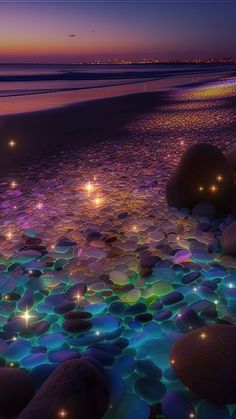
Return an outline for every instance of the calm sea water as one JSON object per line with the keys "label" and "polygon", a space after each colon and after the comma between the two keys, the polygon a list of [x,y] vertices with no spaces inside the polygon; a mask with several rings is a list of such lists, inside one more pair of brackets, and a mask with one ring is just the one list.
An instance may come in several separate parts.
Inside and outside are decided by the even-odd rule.
{"label": "calm sea water", "polygon": [[228,74],[235,72],[236,68],[236,64],[206,65],[93,65],[12,65],[0,64],[0,114],[18,113],[50,108],[83,101],[88,100],[121,95],[146,91],[153,91],[160,90],[173,84],[173,80],[180,85],[186,76],[189,82],[195,82],[202,79],[202,77],[210,77],[215,74],[224,72]]}

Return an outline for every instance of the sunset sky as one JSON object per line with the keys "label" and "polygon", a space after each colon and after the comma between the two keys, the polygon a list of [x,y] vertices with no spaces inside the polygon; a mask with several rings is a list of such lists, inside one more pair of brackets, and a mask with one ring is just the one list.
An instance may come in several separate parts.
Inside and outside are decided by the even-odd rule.
{"label": "sunset sky", "polygon": [[0,3],[0,62],[69,62],[81,60],[88,61],[99,58],[103,59],[126,58],[136,59],[145,58],[185,58],[215,56],[236,56],[236,1],[192,1],[137,1],[98,1],[88,2],[53,1],[49,2],[39,1],[9,1]]}

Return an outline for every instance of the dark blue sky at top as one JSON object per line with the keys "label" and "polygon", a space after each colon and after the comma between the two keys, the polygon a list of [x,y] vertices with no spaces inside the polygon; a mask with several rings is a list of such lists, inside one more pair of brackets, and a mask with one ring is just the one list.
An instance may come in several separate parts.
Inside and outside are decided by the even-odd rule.
{"label": "dark blue sky at top", "polygon": [[[32,0],[32,1],[8,0],[7,2],[0,2],[0,60],[8,59],[18,61],[30,59],[46,59],[66,61],[79,58],[112,58],[116,57],[135,58],[151,57],[156,58],[184,58],[214,56],[236,56],[235,40],[236,36],[236,1],[208,1],[204,0],[194,1],[151,1],[147,0],[139,1],[119,1],[115,0],[103,1],[64,2],[53,0],[49,2]],[[77,35],[71,38],[67,35]]]}

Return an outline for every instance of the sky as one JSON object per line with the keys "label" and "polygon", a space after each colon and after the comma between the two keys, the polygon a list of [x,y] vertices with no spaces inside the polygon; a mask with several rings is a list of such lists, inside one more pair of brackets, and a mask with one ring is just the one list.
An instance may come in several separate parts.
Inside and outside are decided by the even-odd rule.
{"label": "sky", "polygon": [[13,0],[0,1],[0,62],[56,62],[67,63],[83,61],[88,62],[97,59],[105,60],[119,58],[138,60],[145,58],[166,59],[183,59],[199,57],[223,57],[236,56],[236,0],[149,0],[137,1],[131,0],[75,1]]}

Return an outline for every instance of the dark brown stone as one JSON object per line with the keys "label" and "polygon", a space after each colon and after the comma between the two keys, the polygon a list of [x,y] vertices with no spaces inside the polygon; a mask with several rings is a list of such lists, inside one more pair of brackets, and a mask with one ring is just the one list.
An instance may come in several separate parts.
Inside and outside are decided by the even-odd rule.
{"label": "dark brown stone", "polygon": [[62,411],[66,412],[69,419],[101,419],[104,415],[107,409],[109,401],[109,393],[107,384],[102,374],[90,363],[84,360],[73,359],[65,362],[55,369],[41,387],[28,405],[21,413],[17,419],[57,419]]}
{"label": "dark brown stone", "polygon": [[193,392],[212,403],[221,404],[236,404],[236,327],[228,325],[210,325],[212,326],[203,327],[187,334],[174,345],[171,352],[171,364],[176,374],[185,385]]}

